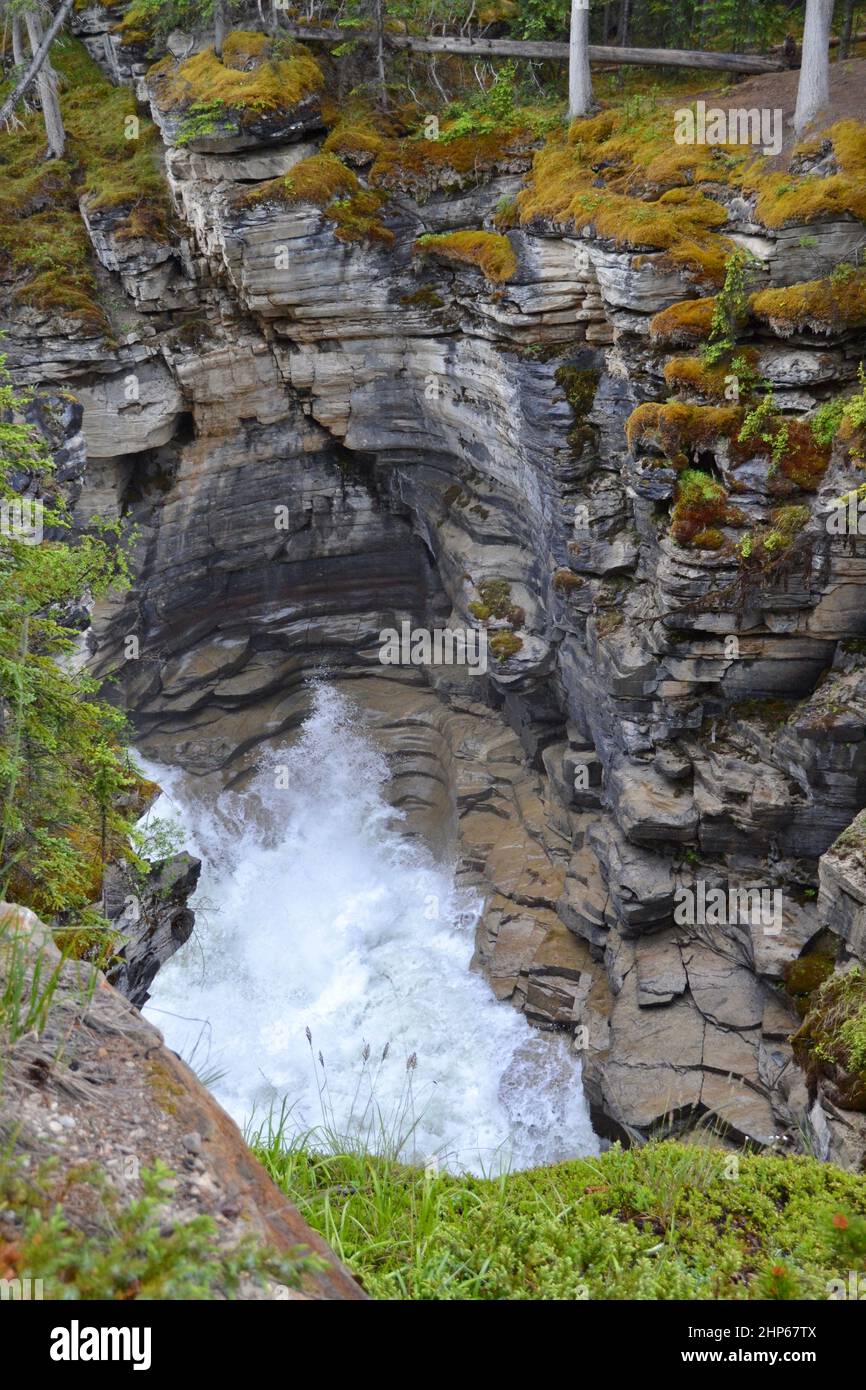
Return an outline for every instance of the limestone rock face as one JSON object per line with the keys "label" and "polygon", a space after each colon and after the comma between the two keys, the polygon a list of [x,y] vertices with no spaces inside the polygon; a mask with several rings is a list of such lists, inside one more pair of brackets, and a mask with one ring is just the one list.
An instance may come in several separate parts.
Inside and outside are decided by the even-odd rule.
{"label": "limestone rock face", "polygon": [[[865,540],[827,530],[829,504],[853,484],[839,446],[814,490],[789,493],[804,513],[784,568],[748,567],[728,548],[684,546],[670,531],[679,476],[650,434],[629,444],[624,425],[636,406],[665,403],[673,388],[664,373],[684,345],[652,335],[652,315],[703,289],[661,252],[631,252],[541,221],[507,232],[518,269],[506,283],[489,283],[478,268],[423,255],[423,234],[491,226],[494,210],[516,194],[529,154],[511,151],[479,172],[396,172],[380,215],[390,239],[343,240],[327,208],[245,195],[320,147],[314,100],[284,120],[178,140],[180,115],[151,83],[150,99],[166,143],[166,172],[179,223],[168,246],[118,245],[108,225],[82,207],[102,269],[135,313],[118,346],[27,311],[10,328],[11,359],[22,381],[69,384],[82,400],[91,470],[79,511],[91,496],[137,522],[134,591],[96,614],[94,665],[132,712],[144,747],[196,774],[234,783],[248,774],[257,746],[297,729],[310,705],[304,682],[323,660],[358,699],[401,764],[392,795],[411,811],[410,829],[459,852],[462,873],[487,895],[475,955],[497,991],[542,1025],[573,1029],[585,1050],[584,1080],[599,1124],[626,1138],[704,1123],[763,1145],[797,1133],[811,1107],[784,1039],[783,970],[824,926],[864,955],[860,872],[829,848],[866,802]],[[749,347],[793,420],[855,380],[863,343],[841,322],[821,331],[770,319],[754,325]],[[781,286],[822,275],[866,246],[866,228],[852,218],[770,230],[743,198],[727,200],[725,232],[758,255],[760,283]],[[450,671],[382,668],[378,634],[407,617],[422,627],[448,622],[506,636],[484,680],[467,685]],[[733,458],[730,438],[709,437],[700,464],[736,495],[741,535],[769,533],[782,494],[760,457]],[[704,886],[783,893],[780,921],[677,921],[678,895]],[[95,51],[109,31],[87,10],[76,20]],[[122,393],[130,373],[142,382],[136,411]],[[140,638],[140,658],[122,656],[128,635]],[[687,407],[699,399],[686,384],[677,393]]]}

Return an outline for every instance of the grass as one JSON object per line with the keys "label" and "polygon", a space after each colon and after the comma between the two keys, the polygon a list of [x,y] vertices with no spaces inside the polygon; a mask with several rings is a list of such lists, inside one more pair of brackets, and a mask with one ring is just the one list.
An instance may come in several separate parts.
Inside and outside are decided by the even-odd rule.
{"label": "grass", "polygon": [[2,1076],[3,1051],[12,1046],[24,1035],[32,1032],[41,1033],[44,1029],[60,979],[62,963],[43,950],[32,960],[26,937],[17,930],[15,916],[9,915],[0,920],[0,1076]]}
{"label": "grass", "polygon": [[278,1128],[260,1133],[253,1148],[274,1179],[376,1299],[672,1299],[827,1298],[827,1282],[866,1265],[866,1180],[809,1158],[736,1155],[703,1146],[664,1142],[625,1152],[617,1146],[602,1156],[494,1178],[452,1174],[403,1165],[392,1156],[376,1157],[356,1149],[317,1151],[316,1134],[287,1147]]}

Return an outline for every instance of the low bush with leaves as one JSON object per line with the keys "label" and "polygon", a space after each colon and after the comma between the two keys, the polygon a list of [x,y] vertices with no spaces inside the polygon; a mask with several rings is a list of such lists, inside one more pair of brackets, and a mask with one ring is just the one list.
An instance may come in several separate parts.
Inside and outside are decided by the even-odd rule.
{"label": "low bush with leaves", "polygon": [[[42,1280],[44,1298],[62,1300],[203,1300],[235,1297],[246,1281],[265,1291],[270,1283],[295,1288],[305,1273],[321,1266],[320,1258],[299,1252],[281,1256],[249,1235],[229,1247],[221,1244],[216,1223],[204,1214],[176,1224],[167,1217],[173,1174],[160,1161],[141,1171],[141,1194],[125,1203],[94,1164],[62,1177],[48,1164],[35,1177],[13,1160],[0,1158],[0,1277]],[[76,1196],[89,1212],[86,1230],[70,1218]],[[9,1219],[15,1211],[22,1214],[14,1224]]]}

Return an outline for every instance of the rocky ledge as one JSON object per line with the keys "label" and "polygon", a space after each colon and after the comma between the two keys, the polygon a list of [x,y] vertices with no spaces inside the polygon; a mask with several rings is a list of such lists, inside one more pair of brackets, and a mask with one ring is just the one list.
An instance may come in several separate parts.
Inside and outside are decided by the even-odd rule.
{"label": "rocky ledge", "polygon": [[[67,1264],[74,1264],[79,1241],[108,1241],[115,1232],[114,1214],[140,1202],[144,1172],[160,1167],[165,1174],[157,1217],[163,1243],[185,1228],[202,1230],[202,1217],[210,1230],[208,1259],[230,1271],[236,1260],[240,1283],[230,1289],[217,1278],[212,1290],[217,1297],[363,1299],[363,1291],[267,1176],[246,1145],[239,1131],[190,1069],[163,1045],[160,1033],[90,965],[62,959],[49,931],[27,909],[0,903],[0,933],[10,979],[19,969],[41,981],[35,995],[50,998],[41,1032],[23,1030],[5,1051],[0,1131],[4,1144],[14,1142],[17,1182],[29,1184],[49,1211],[63,1202]],[[297,1283],[284,1285],[243,1272],[245,1258],[253,1270],[252,1248],[262,1246],[277,1258],[308,1260]],[[5,1262],[13,1269],[26,1236],[12,1204],[0,1210],[0,1235]],[[207,1285],[207,1270],[197,1271],[201,1287]]]}

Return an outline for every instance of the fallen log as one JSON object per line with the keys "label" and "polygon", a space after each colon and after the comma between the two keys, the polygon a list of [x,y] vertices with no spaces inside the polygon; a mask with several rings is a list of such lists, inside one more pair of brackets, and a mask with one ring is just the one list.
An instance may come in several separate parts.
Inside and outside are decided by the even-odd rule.
{"label": "fallen log", "polygon": [[[785,64],[780,60],[759,55],[683,50],[651,49],[589,45],[590,62],[616,65],[649,65],[711,69],[747,73],[765,73],[785,70]],[[420,37],[390,33],[385,36],[388,46],[413,52],[437,54],[446,53],[478,57],[513,57],[529,59],[568,60],[569,46],[566,42],[476,38],[470,39],[454,36]],[[344,30],[284,23],[280,26],[282,32],[305,41],[341,44],[356,38],[368,38],[368,31],[353,29]]]}

